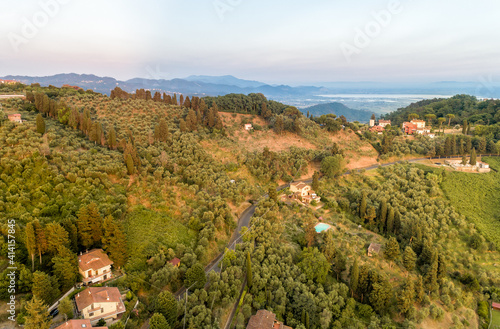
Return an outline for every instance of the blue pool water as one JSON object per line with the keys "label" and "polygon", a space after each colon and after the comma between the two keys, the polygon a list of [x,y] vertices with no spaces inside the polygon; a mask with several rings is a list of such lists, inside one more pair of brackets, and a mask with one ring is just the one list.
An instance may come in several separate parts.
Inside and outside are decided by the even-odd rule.
{"label": "blue pool water", "polygon": [[330,228],[330,224],[320,223],[315,226],[315,229],[318,234],[319,233]]}

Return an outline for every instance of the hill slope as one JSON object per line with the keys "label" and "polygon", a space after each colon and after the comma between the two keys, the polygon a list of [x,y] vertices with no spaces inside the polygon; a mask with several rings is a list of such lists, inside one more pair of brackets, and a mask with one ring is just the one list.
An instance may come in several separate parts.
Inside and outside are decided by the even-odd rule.
{"label": "hill slope", "polygon": [[372,113],[368,111],[352,109],[339,102],[332,102],[332,103],[313,105],[315,106],[308,107],[302,110],[303,113],[309,112],[311,114],[315,116],[319,116],[332,113],[338,116],[338,117],[342,115],[349,121],[357,121],[365,123],[369,121]]}

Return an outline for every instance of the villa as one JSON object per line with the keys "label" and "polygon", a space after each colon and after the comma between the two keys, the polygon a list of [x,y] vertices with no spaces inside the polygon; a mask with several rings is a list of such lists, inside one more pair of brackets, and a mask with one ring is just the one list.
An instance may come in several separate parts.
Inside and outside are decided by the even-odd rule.
{"label": "villa", "polygon": [[311,188],[311,186],[305,183],[301,182],[295,182],[290,184],[290,192],[293,192],[292,193],[289,198],[292,198],[296,200],[299,200],[305,203],[309,203],[313,201],[320,202],[320,198]]}
{"label": "villa", "polygon": [[8,116],[8,120],[12,122],[18,123],[22,123],[21,114],[9,114]]}
{"label": "villa", "polygon": [[490,165],[484,162],[478,161],[477,161],[475,165],[470,165],[470,160],[467,160],[467,162],[464,166],[462,163],[462,160],[445,160],[445,164],[449,165],[449,166],[458,171],[471,172],[487,173],[491,170],[489,166]]}
{"label": "villa", "polygon": [[93,324],[97,323],[101,318],[105,320],[111,321],[116,319],[123,314],[126,310],[119,291],[117,287],[89,287],[75,296],[75,301],[77,306],[78,312],[82,315],[84,319],[88,319]]}
{"label": "villa", "polygon": [[290,327],[285,325],[281,322],[276,319],[276,315],[270,311],[264,310],[258,310],[256,314],[250,317],[250,319],[246,329],[293,329]]}
{"label": "villa", "polygon": [[79,271],[83,278],[83,284],[102,282],[112,277],[111,266],[113,263],[109,258],[103,251],[102,249],[94,249],[83,254],[81,253],[78,260]]}

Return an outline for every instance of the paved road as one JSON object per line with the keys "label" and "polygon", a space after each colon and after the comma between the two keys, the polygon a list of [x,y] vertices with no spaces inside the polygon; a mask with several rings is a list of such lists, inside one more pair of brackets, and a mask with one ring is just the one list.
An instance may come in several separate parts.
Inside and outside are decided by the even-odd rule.
{"label": "paved road", "polygon": [[25,96],[23,95],[0,95],[0,99],[18,98],[25,98]]}
{"label": "paved road", "polygon": [[[251,219],[256,209],[258,202],[256,202],[248,207],[241,215],[238,221],[238,226],[234,231],[228,244],[227,249],[234,249],[237,243],[241,243],[241,237],[240,232],[243,227],[248,227]],[[433,157],[431,158],[427,157],[405,160],[396,161],[383,164],[378,164],[366,167],[355,168],[344,173],[343,176],[346,176],[350,174],[354,171],[367,170],[371,170],[380,167],[385,167],[400,163],[410,162],[411,163],[419,161],[431,159],[435,160],[442,159],[450,159],[457,158],[461,159],[461,156],[457,156],[453,157]],[[219,265],[223,258],[224,251],[205,267],[206,274],[212,271],[220,272],[221,270]],[[177,299],[183,298],[185,291],[185,287],[183,287],[175,293]],[[277,190],[279,191],[289,186],[289,184],[285,184],[278,187]],[[299,180],[306,183],[312,183],[312,178],[311,179]],[[489,156],[499,156],[497,155],[486,155]],[[263,197],[267,197],[266,193]]]}

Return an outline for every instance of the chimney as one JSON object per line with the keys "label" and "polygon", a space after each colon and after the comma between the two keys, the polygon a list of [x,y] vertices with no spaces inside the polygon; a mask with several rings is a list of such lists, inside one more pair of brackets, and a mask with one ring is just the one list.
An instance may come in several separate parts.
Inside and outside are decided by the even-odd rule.
{"label": "chimney", "polygon": [[83,254],[81,250],[80,252],[80,256]]}
{"label": "chimney", "polygon": [[81,295],[78,293],[77,296],[78,297]]}

